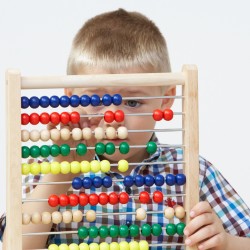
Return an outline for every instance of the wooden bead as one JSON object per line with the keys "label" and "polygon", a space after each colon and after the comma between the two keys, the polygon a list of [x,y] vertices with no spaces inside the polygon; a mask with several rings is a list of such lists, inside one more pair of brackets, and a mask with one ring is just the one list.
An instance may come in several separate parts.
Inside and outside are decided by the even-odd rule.
{"label": "wooden bead", "polygon": [[64,211],[62,215],[63,217],[63,222],[67,224],[67,223],[71,223],[72,221],[72,212],[70,211]]}
{"label": "wooden bead", "polygon": [[119,139],[126,139],[128,136],[128,131],[126,127],[122,126],[118,128],[117,131],[117,135]]}
{"label": "wooden bead", "polygon": [[136,219],[142,221],[140,220],[144,220],[146,217],[146,213],[145,209],[141,208],[138,208],[136,211]]}
{"label": "wooden bead", "polygon": [[86,219],[88,222],[92,222],[96,220],[96,212],[93,210],[88,210],[86,213]]}
{"label": "wooden bead", "polygon": [[59,130],[55,128],[55,129],[50,130],[50,137],[52,141],[59,141],[61,139],[61,135]]}
{"label": "wooden bead", "polygon": [[34,212],[32,215],[31,219],[33,224],[37,224],[41,223],[42,219],[41,214],[38,212]]}
{"label": "wooden bead", "polygon": [[82,211],[78,210],[74,211],[73,212],[73,222],[81,222],[82,221],[82,217],[83,217]]}
{"label": "wooden bead", "polygon": [[22,224],[24,225],[28,225],[29,224],[31,220],[31,216],[29,214],[25,213],[24,213],[22,215]]}
{"label": "wooden bead", "polygon": [[92,136],[92,132],[90,128],[86,127],[87,128],[82,129],[83,139],[86,140],[90,140]]}
{"label": "wooden bead", "polygon": [[30,140],[34,142],[37,142],[40,138],[40,132],[37,130],[32,130],[31,132],[30,130],[30,134],[29,137],[30,135]]}
{"label": "wooden bead", "polygon": [[51,217],[51,213],[47,212],[43,212],[42,215],[42,223],[45,224],[50,224],[52,219]]}
{"label": "wooden bead", "polygon": [[95,138],[98,140],[102,140],[103,139],[105,135],[104,130],[102,127],[97,127],[96,129],[95,127],[94,134]]}
{"label": "wooden bead", "polygon": [[44,130],[41,130],[40,134],[40,138],[42,141],[46,141],[50,140],[50,131],[46,129],[42,129]]}
{"label": "wooden bead", "polygon": [[27,142],[29,139],[29,135],[30,137],[29,132],[28,130],[22,130],[21,133],[21,138],[22,142]]}
{"label": "wooden bead", "polygon": [[106,138],[109,139],[113,139],[117,138],[117,133],[114,127],[109,127],[106,129],[106,133],[104,134],[106,134]]}
{"label": "wooden bead", "polygon": [[177,206],[175,209],[175,216],[180,219],[183,219],[185,216],[185,211],[183,207],[181,206]]}
{"label": "wooden bead", "polygon": [[61,135],[61,139],[65,141],[69,140],[71,136],[70,135],[70,130],[67,128],[62,128],[60,131]]}
{"label": "wooden bead", "polygon": [[62,222],[62,214],[60,212],[56,211],[55,210],[52,214],[52,221],[54,224],[58,224]]}
{"label": "wooden bead", "polygon": [[79,128],[74,128],[72,131],[72,139],[76,141],[79,140],[81,140],[83,136],[82,134],[82,130]]}
{"label": "wooden bead", "polygon": [[166,209],[165,207],[164,214],[165,218],[170,219],[172,219],[174,216],[174,209],[171,207],[167,207]]}

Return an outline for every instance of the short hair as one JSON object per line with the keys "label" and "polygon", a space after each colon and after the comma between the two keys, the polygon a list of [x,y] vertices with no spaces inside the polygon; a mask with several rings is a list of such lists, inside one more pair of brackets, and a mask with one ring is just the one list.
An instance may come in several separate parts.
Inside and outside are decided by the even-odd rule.
{"label": "short hair", "polygon": [[149,69],[153,72],[170,72],[171,70],[166,42],[163,36],[155,24],[145,16],[137,12],[129,12],[123,9],[118,9],[118,10],[101,14],[89,19],[78,32],[74,38],[68,60],[67,71],[68,74],[75,74],[78,68],[84,71],[84,68],[95,67],[107,70],[115,71],[125,69],[129,69],[134,67],[138,67],[141,69]]}

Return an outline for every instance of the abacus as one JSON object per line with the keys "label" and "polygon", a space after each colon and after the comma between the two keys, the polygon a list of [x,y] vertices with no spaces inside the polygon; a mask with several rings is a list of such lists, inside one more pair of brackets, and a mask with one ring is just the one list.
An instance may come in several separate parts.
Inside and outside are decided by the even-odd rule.
{"label": "abacus", "polygon": [[[121,154],[126,154],[132,147],[144,147],[150,155],[156,151],[157,146],[154,142],[150,142],[146,145],[128,145],[125,140],[118,147],[111,143],[104,144],[100,142],[95,145],[88,147],[82,143],[77,144],[77,148],[71,149],[67,144],[59,145],[54,144],[50,146],[46,145],[39,147],[34,145],[29,148],[21,143],[30,140],[34,142],[40,140],[45,141],[49,139],[55,140],[61,136],[66,140],[70,138],[74,140],[88,139],[92,136],[100,140],[105,136],[110,139],[117,138],[126,139],[129,133],[136,133],[141,131],[130,131],[121,126],[117,131],[111,127],[106,131],[99,127],[92,131],[88,128],[83,129],[65,130],[54,129],[52,134],[45,130],[40,132],[34,131],[21,130],[21,125],[53,122],[56,125],[60,123],[66,124],[70,121],[77,123],[81,116],[76,112],[64,112],[60,114],[58,112],[37,114],[21,114],[21,109],[32,104],[34,108],[41,104],[44,108],[50,106],[58,107],[60,101],[58,97],[28,99],[23,96],[21,104],[21,90],[26,89],[75,88],[91,87],[144,86],[180,86],[182,93],[182,113],[182,130],[183,161],[174,163],[183,165],[183,174],[172,175],[168,173],[164,176],[160,174],[156,176],[148,175],[144,176],[138,175],[134,177],[125,176],[123,180],[113,180],[109,177],[77,177],[64,183],[49,183],[49,185],[71,183],[74,190],[89,189],[93,186],[97,189],[103,185],[108,188],[117,181],[122,181],[125,187],[129,187],[133,185],[140,187],[144,185],[150,186],[173,185],[184,185],[184,194],[165,194],[156,190],[152,195],[145,191],[139,193],[137,197],[130,195],[126,192],[116,193],[92,193],[88,195],[84,193],[67,195],[63,194],[59,196],[53,194],[49,197],[42,197],[34,202],[47,202],[51,207],[62,206],[74,206],[78,204],[82,206],[99,204],[104,205],[109,204],[114,205],[118,203],[125,204],[132,198],[137,198],[143,205],[152,202],[159,203],[168,202],[168,206],[175,203],[169,197],[184,196],[184,209],[180,206],[173,207],[167,206],[164,211],[146,211],[142,207],[130,212],[138,220],[144,220],[149,214],[165,214],[165,218],[171,218],[175,215],[181,221],[176,225],[169,223],[166,227],[166,233],[171,236],[175,233],[183,236],[184,223],[190,222],[189,213],[191,209],[199,200],[198,116],[198,85],[197,68],[193,65],[184,65],[181,73],[114,74],[92,75],[74,75],[58,77],[22,77],[19,71],[10,70],[6,72],[7,116],[7,183],[6,228],[5,247],[9,250],[22,250],[22,237],[28,237],[23,235],[22,227],[31,222],[35,223],[43,221],[59,223],[63,220],[64,223],[79,222],[86,218],[89,223],[100,217],[110,216],[109,214],[101,213],[90,210],[85,213],[80,210],[66,211],[62,214],[58,211],[51,215],[47,211],[42,214],[36,213],[32,215],[22,214],[22,174],[57,173],[86,173],[90,171],[94,173],[100,172],[105,173],[109,171],[111,167],[116,167],[121,171],[126,171],[129,167],[133,167],[137,163],[130,163],[122,159],[118,162],[110,164],[107,160],[100,161],[96,160],[79,162],[47,162],[27,164],[21,164],[21,159],[29,157],[35,158],[39,156],[44,157],[61,155],[67,156],[71,150],[76,150],[77,154],[83,155],[89,150],[95,150],[96,154],[113,154],[115,150],[119,150]],[[117,226],[113,225],[108,228],[104,225],[99,228],[95,227],[80,227],[76,233],[82,239],[89,237],[94,238],[98,235],[104,238],[110,235],[112,242],[93,243],[89,245],[85,243],[60,246],[53,245],[48,248],[52,250],[57,249],[88,249],[92,250],[115,249],[136,249],[145,250],[159,246],[163,248],[179,246],[185,244],[164,242],[159,244],[152,244],[144,240],[139,241],[133,240],[129,243],[124,240],[116,243],[115,238],[119,236],[124,239],[129,235],[133,238],[140,233],[145,237],[150,235],[159,236],[162,232],[162,227],[158,224],[150,225],[145,223],[140,228],[135,224],[130,225],[129,230],[126,225]],[[125,114],[117,108],[116,112],[107,111],[103,114],[93,114],[93,116],[102,116],[106,123],[110,123],[114,121],[119,122],[131,114]],[[168,110],[151,110],[147,113],[137,115],[150,115],[157,121],[164,119],[169,122],[176,113]],[[102,104],[107,106],[112,103],[118,106],[121,102],[121,97],[118,93],[112,97],[107,94],[101,98]],[[85,96],[80,99],[82,105],[100,105],[100,96]],[[70,101],[73,106],[79,105],[79,98],[73,97],[69,99],[61,100],[61,106],[67,106]],[[183,246],[188,250],[198,249],[195,247]],[[43,185],[47,183],[37,183],[33,185]],[[117,217],[123,212],[116,212]]]}

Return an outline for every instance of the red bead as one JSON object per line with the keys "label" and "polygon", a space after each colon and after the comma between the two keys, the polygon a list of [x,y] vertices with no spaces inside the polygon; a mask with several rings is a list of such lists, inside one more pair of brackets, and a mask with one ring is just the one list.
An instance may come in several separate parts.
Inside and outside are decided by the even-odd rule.
{"label": "red bead", "polygon": [[102,205],[106,205],[109,201],[109,196],[105,193],[100,193],[99,196],[99,203]]}
{"label": "red bead", "polygon": [[32,113],[31,115],[30,113],[30,117],[29,120],[30,118],[30,123],[33,125],[37,125],[39,122],[39,115],[36,113]]}
{"label": "red bead", "polygon": [[163,112],[161,110],[157,109],[153,111],[153,118],[155,121],[159,121],[163,119]]}
{"label": "red bead", "polygon": [[173,111],[170,109],[165,109],[163,112],[163,116],[165,120],[169,121],[172,120],[173,116]]}
{"label": "red bead", "polygon": [[121,204],[127,204],[129,200],[129,195],[125,192],[121,192],[119,196],[119,200]]}
{"label": "red bead", "polygon": [[55,207],[59,205],[59,199],[57,195],[51,195],[48,200],[48,204],[52,207]]}
{"label": "red bead", "polygon": [[93,206],[97,205],[99,201],[99,198],[97,194],[90,194],[89,197],[89,204]]}
{"label": "red bead", "polygon": [[84,193],[80,193],[79,196],[79,203],[81,206],[85,206],[89,203],[89,199],[88,195]]}
{"label": "red bead", "polygon": [[29,123],[30,119],[28,114],[24,113],[22,114],[21,115],[21,124],[23,125],[27,125]]}
{"label": "red bead", "polygon": [[42,124],[48,124],[50,121],[50,117],[48,113],[45,112],[40,114],[40,118],[39,119]]}
{"label": "red bead", "polygon": [[56,112],[54,112],[50,114],[50,120],[53,124],[58,125],[60,122],[60,115]]}
{"label": "red bead", "polygon": [[119,201],[119,195],[117,193],[113,192],[109,194],[109,203],[113,205],[117,204]]}
{"label": "red bead", "polygon": [[79,204],[79,197],[75,194],[70,194],[69,197],[69,202],[70,206],[75,206]]}
{"label": "red bead", "polygon": [[118,122],[123,122],[124,120],[124,112],[121,110],[117,110],[117,112],[116,110],[114,115],[115,117],[115,121]]}
{"label": "red bead", "polygon": [[69,203],[69,197],[67,195],[63,194],[62,194],[59,196],[60,206],[67,206]]}
{"label": "red bead", "polygon": [[104,114],[104,120],[108,123],[112,123],[114,121],[115,117],[114,113],[111,111],[106,111]]}
{"label": "red bead", "polygon": [[149,203],[150,199],[149,193],[145,191],[142,191],[139,195],[139,199],[141,203],[145,204]]}
{"label": "red bead", "polygon": [[61,123],[66,124],[68,124],[70,120],[70,116],[68,112],[62,112],[60,115],[60,119]]}
{"label": "red bead", "polygon": [[80,121],[80,114],[79,113],[74,111],[74,113],[73,111],[70,115],[70,119],[73,124],[79,123]]}
{"label": "red bead", "polygon": [[163,200],[163,196],[162,192],[158,191],[155,191],[153,194],[153,199],[155,203],[161,203]]}

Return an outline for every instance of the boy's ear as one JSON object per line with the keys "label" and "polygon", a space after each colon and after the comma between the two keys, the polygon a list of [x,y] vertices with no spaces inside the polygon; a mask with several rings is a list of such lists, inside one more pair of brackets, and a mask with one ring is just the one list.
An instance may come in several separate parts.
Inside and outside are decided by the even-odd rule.
{"label": "boy's ear", "polygon": [[[171,108],[171,107],[173,104],[175,99],[173,98],[166,98],[164,99],[163,99],[162,103],[162,107],[161,107],[162,109]],[[169,86],[171,87],[166,87],[163,94],[165,96],[175,96],[176,94],[176,86]]]}
{"label": "boy's ear", "polygon": [[64,94],[68,96],[72,96],[72,88],[64,88]]}

